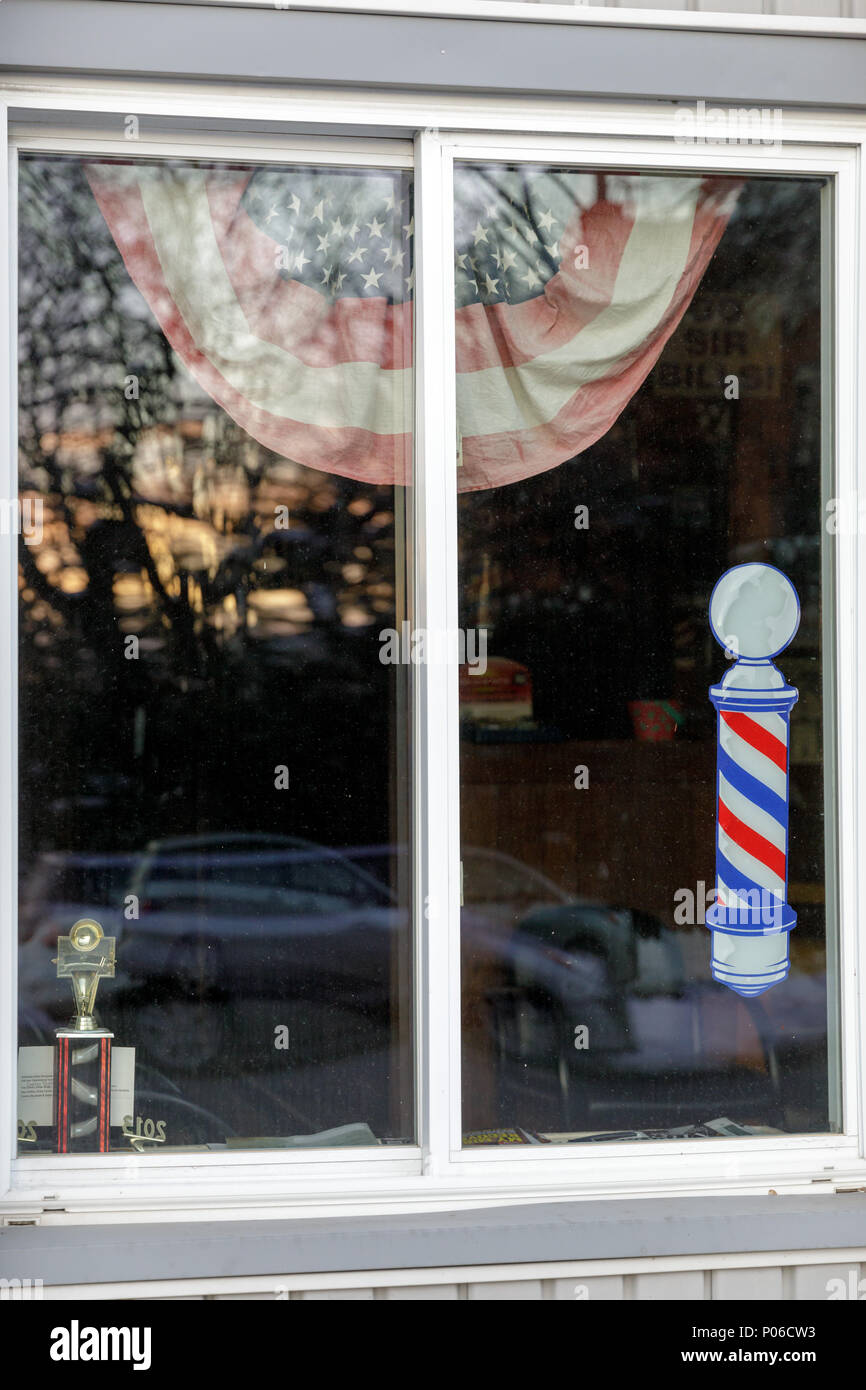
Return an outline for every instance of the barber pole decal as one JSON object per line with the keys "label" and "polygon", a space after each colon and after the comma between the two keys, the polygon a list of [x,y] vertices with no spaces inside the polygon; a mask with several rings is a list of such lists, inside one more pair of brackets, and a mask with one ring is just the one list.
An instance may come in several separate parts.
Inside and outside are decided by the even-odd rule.
{"label": "barber pole decal", "polygon": [[788,764],[790,712],[799,693],[787,684],[771,659],[787,647],[799,627],[799,601],[791,581],[774,566],[754,563],[732,567],[717,583],[710,602],[710,626],[717,640],[736,661],[719,685],[710,688],[710,698],[718,713],[716,868],[716,902],[707,912],[706,923],[712,934],[712,971],[714,978],[747,998],[761,993],[787,976],[789,968],[788,935],[797,918],[787,903]]}

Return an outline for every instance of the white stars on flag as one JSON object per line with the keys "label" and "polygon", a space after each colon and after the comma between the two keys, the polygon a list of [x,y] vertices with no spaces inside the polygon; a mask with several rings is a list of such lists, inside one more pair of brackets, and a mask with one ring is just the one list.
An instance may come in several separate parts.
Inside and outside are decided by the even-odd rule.
{"label": "white stars on flag", "polygon": [[455,276],[458,308],[461,304],[519,303],[537,296],[560,268],[562,236],[575,205],[575,191],[568,185],[571,176],[548,170],[530,173],[513,169],[481,170],[468,166],[456,172],[455,201],[458,211],[455,253]]}
{"label": "white stars on flag", "polygon": [[412,240],[414,232],[409,175],[399,171],[325,170],[312,168],[287,170],[261,169],[252,176],[243,196],[243,208],[281,252],[275,263],[281,276],[300,283],[329,299],[379,297],[396,304],[411,296],[415,284],[412,269]]}

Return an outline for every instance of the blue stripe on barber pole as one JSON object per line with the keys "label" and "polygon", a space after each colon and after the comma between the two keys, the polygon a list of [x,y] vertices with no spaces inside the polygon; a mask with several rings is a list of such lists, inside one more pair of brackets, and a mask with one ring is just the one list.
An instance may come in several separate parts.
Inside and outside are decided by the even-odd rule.
{"label": "blue stripe on barber pole", "polygon": [[729,891],[736,893],[767,893],[777,897],[773,890],[748,877],[742,869],[738,868],[726,857],[721,848],[717,848],[716,863],[716,869],[718,878],[723,881]]}
{"label": "blue stripe on barber pole", "polygon": [[786,825],[788,812],[786,801],[769,787],[740,766],[720,744],[718,751],[718,769],[732,786],[757,806],[772,816],[783,825]]}

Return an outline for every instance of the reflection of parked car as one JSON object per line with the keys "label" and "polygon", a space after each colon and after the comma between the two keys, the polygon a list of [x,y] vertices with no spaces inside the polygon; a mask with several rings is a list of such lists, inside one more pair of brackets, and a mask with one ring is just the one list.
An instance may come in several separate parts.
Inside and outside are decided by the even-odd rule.
{"label": "reflection of parked car", "polygon": [[[651,913],[572,897],[540,872],[499,851],[463,847],[462,965],[464,992],[464,1074],[467,1088],[494,1063],[499,1110],[477,1121],[496,1125],[525,1123],[526,1108],[536,1104],[564,1129],[616,1122],[622,1113],[640,1116],[650,1104],[660,1123],[701,1119],[716,1109],[750,1104],[767,1116],[780,1117],[776,1056],[783,1035],[760,1002],[752,1009],[709,980],[689,979],[683,957],[683,933],[672,931]],[[374,846],[345,851],[356,862],[384,874],[394,850]],[[712,1021],[720,1006],[729,1025],[715,1028]],[[749,1060],[743,1065],[744,1033]],[[820,1005],[821,983],[813,991]]]}
{"label": "reflection of parked car", "polygon": [[[122,1045],[136,1046],[141,1062],[186,1079],[187,1101],[221,1113],[230,1075],[238,1088],[227,1112],[230,1122],[250,1091],[257,1134],[289,1123],[293,1132],[335,1123],[365,1096],[364,1115],[383,1105],[393,1064],[397,1009],[407,1019],[411,994],[410,853],[405,845],[369,845],[340,850],[281,835],[226,834],[155,841],[137,856],[44,855],[36,864],[25,893],[20,971],[22,1007],[43,1030],[68,1015],[69,1002],[51,964],[58,930],[66,931],[77,916],[95,915],[118,940],[117,976],[100,995],[100,1011]],[[574,898],[540,872],[497,850],[463,850],[462,964],[467,1011],[464,1050],[467,1083],[494,1072],[495,1106],[483,1122],[568,1130],[692,1122],[722,1112],[784,1124],[784,1099],[778,1078],[803,1073],[823,1046],[825,1010],[824,978],[796,973],[769,1003],[741,1000],[683,965],[690,934],[672,931],[647,913]],[[288,1054],[274,1051],[274,1026],[284,1024],[292,1037]],[[127,895],[138,901],[138,919],[122,911]],[[588,1047],[575,1046],[575,1029],[586,1029]],[[532,1107],[554,1122],[542,1126]],[[707,960],[703,938],[696,959]]]}
{"label": "reflection of parked car", "polygon": [[[334,850],[289,837],[225,835],[153,842],[140,858],[129,887],[138,899],[138,920],[126,922],[118,950],[118,969],[130,1022],[141,1044],[157,1061],[195,1068],[210,1064],[219,1055],[224,1068],[236,1064],[243,1044],[236,1013],[263,1001],[279,1002],[282,1019],[293,1034],[292,1061],[370,1049],[372,1033],[379,1033],[378,1046],[386,1045],[391,1008],[391,976],[402,927],[408,948],[408,914],[399,912],[387,887]],[[182,1047],[177,1046],[178,1029],[185,1033]]]}
{"label": "reflection of parked car", "polygon": [[38,935],[54,946],[58,932],[66,932],[79,917],[110,914],[112,930],[123,905],[123,898],[136,857],[125,854],[88,854],[56,851],[40,854],[23,884],[19,914],[19,940],[24,942]]}
{"label": "reflection of parked car", "polygon": [[56,953],[58,936],[65,933],[81,917],[95,917],[102,924],[107,935],[117,935],[122,920],[124,899],[135,857],[121,854],[87,854],[68,852],[47,852],[39,855],[22,886],[19,914],[19,950],[18,959],[19,997],[25,1007],[42,1011],[58,1020],[64,1016],[60,1010],[69,1011],[68,990],[58,981],[52,959]]}
{"label": "reflection of parked car", "polygon": [[[249,920],[260,918],[267,923],[310,917],[317,922],[355,910],[389,907],[392,899],[379,881],[356,866],[338,852],[294,837],[222,837],[152,842],[138,862],[128,890],[139,899],[139,921],[129,928],[123,951],[134,960],[140,944],[148,933],[165,942],[176,930],[178,917],[193,917],[197,933],[207,929],[207,923],[213,918],[216,933],[222,940],[249,935]],[[251,982],[257,978],[241,952],[236,963]]]}
{"label": "reflection of parked car", "polygon": [[540,1100],[525,1091],[553,1081],[552,1100],[540,1104],[549,1115],[551,1102],[564,1131],[585,1130],[648,1119],[644,1123],[668,1124],[698,1121],[720,1111],[761,1117],[761,1121],[787,1130],[785,1076],[796,1077],[800,1067],[808,1073],[823,1036],[824,978],[790,976],[791,990],[800,989],[796,1029],[783,1028],[762,1000],[742,1000],[708,979],[689,979],[682,959],[685,934],[671,931],[649,913],[574,903],[537,909],[527,914],[506,942],[489,939],[481,946],[500,967],[496,982],[486,995],[488,1024],[495,1038],[500,1112],[488,1123],[508,1123]]}
{"label": "reflection of parked car", "polygon": [[575,1024],[587,1026],[595,1057],[614,1051],[635,1051],[639,1040],[632,1035],[627,1001],[639,998],[678,997],[684,985],[682,957],[675,935],[648,914],[585,903],[574,903],[537,909],[525,916],[507,946],[506,991],[520,1001],[515,1021],[519,1025],[513,1049],[526,1062],[558,1058],[563,1040],[568,1043]]}
{"label": "reflection of parked car", "polygon": [[[573,903],[576,899],[543,873],[500,851],[483,848],[465,847],[461,850],[463,875],[462,891],[464,927],[470,930],[476,922],[495,923],[504,927],[515,926],[524,914],[535,907]],[[387,885],[398,860],[409,873],[409,855],[406,846],[373,845],[348,848],[340,852],[349,860]]]}

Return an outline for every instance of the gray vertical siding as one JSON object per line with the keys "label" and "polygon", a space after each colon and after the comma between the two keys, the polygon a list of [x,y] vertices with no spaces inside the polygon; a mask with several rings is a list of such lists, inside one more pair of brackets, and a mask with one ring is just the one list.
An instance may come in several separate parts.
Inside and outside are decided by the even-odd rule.
{"label": "gray vertical siding", "polygon": [[[866,0],[665,0],[665,4],[653,0],[587,0],[594,8],[631,9],[647,11],[687,11],[710,13],[784,15],[829,18],[866,18]],[[538,0],[539,3],[561,3],[571,5],[575,0]]]}
{"label": "gray vertical siding", "polygon": [[768,1263],[750,1267],[727,1265],[723,1267],[629,1271],[628,1262],[610,1261],[611,1273],[598,1273],[598,1262],[587,1275],[571,1264],[560,1273],[548,1266],[539,1267],[538,1278],[525,1265],[512,1278],[502,1268],[487,1273],[478,1269],[437,1270],[438,1282],[431,1270],[401,1271],[401,1283],[388,1283],[388,1273],[380,1271],[356,1275],[351,1285],[333,1277],[326,1286],[293,1274],[251,1287],[252,1280],[241,1278],[167,1283],[159,1280],[131,1286],[96,1284],[44,1288],[40,1295],[48,1300],[115,1299],[147,1301],[558,1301],[587,1303],[617,1301],[718,1302],[841,1301],[866,1297],[866,1250],[858,1249],[846,1259],[801,1255],[804,1263],[785,1263],[783,1254],[763,1256]]}

